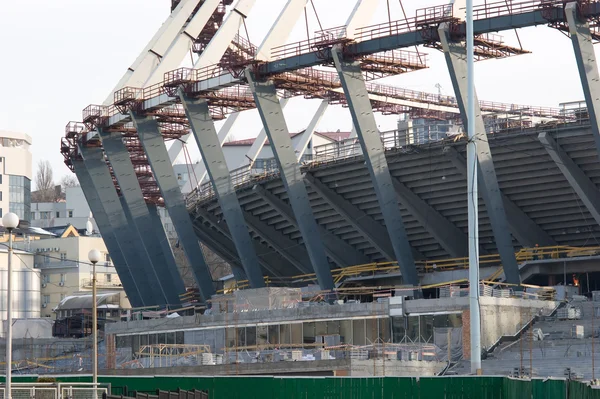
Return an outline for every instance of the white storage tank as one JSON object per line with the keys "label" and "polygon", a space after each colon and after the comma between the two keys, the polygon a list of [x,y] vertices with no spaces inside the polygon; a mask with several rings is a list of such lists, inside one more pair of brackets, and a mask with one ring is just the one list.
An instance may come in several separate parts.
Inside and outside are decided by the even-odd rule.
{"label": "white storage tank", "polygon": [[[40,318],[41,314],[41,300],[39,271],[34,269],[34,258],[33,254],[17,250],[15,250],[13,255],[12,262],[13,277],[12,281],[13,293],[13,310],[12,315],[13,319],[23,319]],[[7,271],[8,255],[8,251],[6,247],[0,245],[0,336],[4,337],[5,326],[7,318],[7,282],[8,275]]]}

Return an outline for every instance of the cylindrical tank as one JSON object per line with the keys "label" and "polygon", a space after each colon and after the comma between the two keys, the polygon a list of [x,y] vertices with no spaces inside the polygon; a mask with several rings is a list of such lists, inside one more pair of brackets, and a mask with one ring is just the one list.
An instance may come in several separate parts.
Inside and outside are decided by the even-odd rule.
{"label": "cylindrical tank", "polygon": [[[20,251],[15,251],[12,259],[13,281],[13,310],[12,315],[13,319],[41,318],[41,298],[39,270],[34,270],[34,255]],[[8,258],[6,247],[0,250],[0,336],[4,337],[5,326],[7,318],[7,275]]]}

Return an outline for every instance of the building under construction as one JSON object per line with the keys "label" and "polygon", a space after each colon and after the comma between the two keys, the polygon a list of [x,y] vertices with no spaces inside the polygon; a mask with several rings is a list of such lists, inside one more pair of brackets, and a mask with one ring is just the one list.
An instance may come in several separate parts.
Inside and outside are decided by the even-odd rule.
{"label": "building under construction", "polygon": [[[143,373],[157,367],[179,373],[189,370],[211,374],[333,373],[337,375],[419,375],[461,371],[460,360],[470,354],[467,291],[467,173],[465,157],[466,95],[465,22],[460,2],[417,10],[415,14],[368,27],[378,0],[358,0],[345,26],[319,30],[302,42],[286,43],[296,21],[315,8],[311,0],[288,0],[261,45],[252,45],[243,28],[255,1],[174,0],[171,15],[103,103],[84,108],[81,122],[68,123],[60,150],[79,180],[131,303],[135,308],[161,307],[163,317],[149,317],[106,325],[106,367],[117,373]],[[600,2],[552,0],[508,1],[475,6],[475,56],[478,61],[522,55],[528,50],[505,43],[497,33],[536,25],[561,30],[572,40],[586,101],[552,108],[477,101],[475,125],[482,210],[479,214],[481,295],[482,341],[486,354],[512,353],[508,341],[519,342],[521,365],[502,369],[498,373],[535,374],[533,340],[578,339],[593,366],[582,377],[595,378],[593,349],[595,308],[592,294],[600,281],[598,258],[600,227],[599,159],[600,131],[596,110],[600,96],[599,76],[594,53]],[[456,96],[418,92],[376,83],[378,79],[428,68],[426,51],[443,51]],[[257,108],[263,127],[239,169],[227,170],[222,148],[239,113]],[[312,160],[303,156],[323,112],[333,106],[349,107],[354,129],[349,139],[313,150]],[[175,317],[174,309],[189,308],[183,283],[156,210],[165,206],[194,273],[198,295],[194,315]],[[184,197],[171,164],[193,136],[203,160],[197,187]],[[282,112],[288,98],[320,99],[320,108],[294,147]],[[232,267],[232,278],[225,287],[214,282],[199,243],[203,243]],[[561,311],[575,328],[572,336],[551,337],[535,323],[556,319]],[[379,132],[374,114],[398,115],[408,122],[395,132]],[[255,169],[258,155],[268,138],[275,160]],[[179,67],[190,50],[195,55],[193,68]],[[224,119],[224,127],[218,132],[213,121]]]}

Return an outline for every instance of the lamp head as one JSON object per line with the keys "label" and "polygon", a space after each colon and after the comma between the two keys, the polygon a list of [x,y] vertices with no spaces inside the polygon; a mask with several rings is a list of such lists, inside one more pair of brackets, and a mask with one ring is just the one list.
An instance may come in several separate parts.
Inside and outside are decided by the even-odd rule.
{"label": "lamp head", "polygon": [[11,230],[17,227],[19,223],[19,217],[14,213],[10,212],[5,214],[2,218],[2,222],[4,227],[7,229]]}
{"label": "lamp head", "polygon": [[88,254],[88,258],[90,261],[91,262],[95,264],[101,260],[101,254],[98,250],[94,249],[92,249]]}

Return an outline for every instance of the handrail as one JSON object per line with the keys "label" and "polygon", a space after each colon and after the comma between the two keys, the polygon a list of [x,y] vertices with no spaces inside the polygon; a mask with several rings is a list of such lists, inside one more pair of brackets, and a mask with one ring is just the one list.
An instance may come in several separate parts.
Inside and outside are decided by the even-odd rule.
{"label": "handrail", "polygon": [[[600,253],[600,246],[594,247],[549,246],[545,247],[523,248],[514,254],[518,262],[523,262],[535,260],[554,259],[569,257],[592,256]],[[369,263],[334,269],[331,270],[335,284],[337,284],[346,278],[360,276],[390,273],[401,270],[397,262],[384,262],[382,263]],[[467,269],[469,266],[468,257],[414,262],[421,273],[429,273],[437,271]],[[489,282],[499,278],[503,271],[499,254],[479,256],[479,265],[499,266],[498,270],[485,280]],[[282,283],[292,283],[313,282],[317,281],[315,273],[309,273],[289,277],[273,279],[265,276],[265,283],[268,285],[274,281]],[[249,288],[248,280],[242,280],[237,282],[233,289],[242,289]]]}

